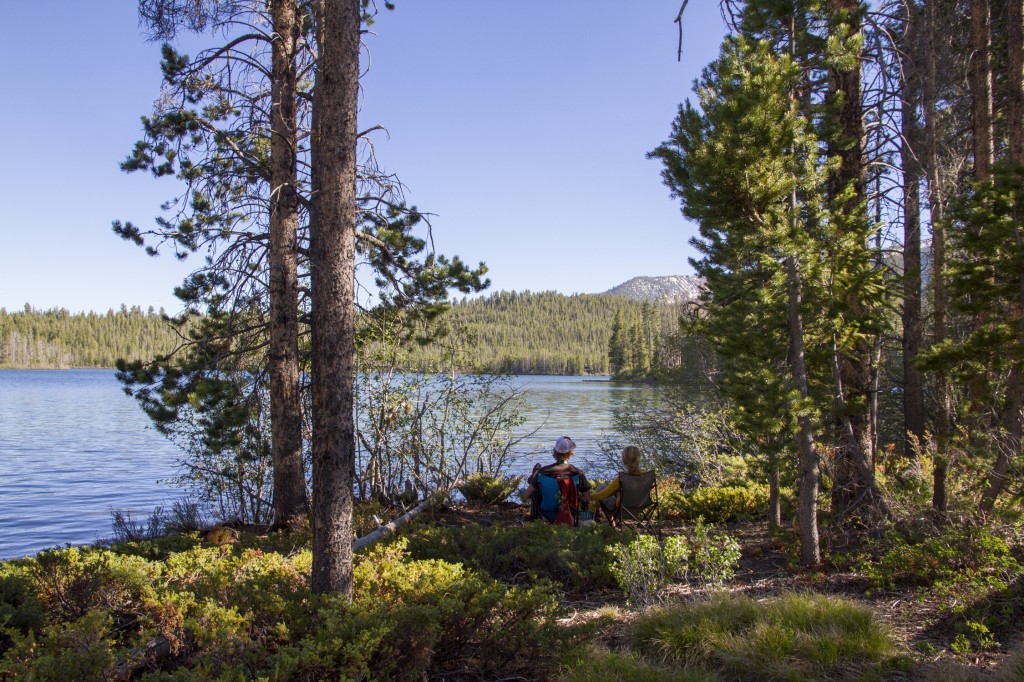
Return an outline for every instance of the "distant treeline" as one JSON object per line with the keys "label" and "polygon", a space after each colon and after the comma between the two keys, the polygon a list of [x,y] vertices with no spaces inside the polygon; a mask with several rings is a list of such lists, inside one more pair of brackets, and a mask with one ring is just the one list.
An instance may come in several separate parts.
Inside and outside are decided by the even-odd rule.
{"label": "distant treeline", "polygon": [[131,308],[122,305],[118,311],[111,309],[104,313],[72,313],[65,309],[36,310],[26,305],[25,310],[12,313],[0,307],[0,368],[111,368],[118,358],[144,359],[167,353],[175,347],[178,337],[174,329],[151,307],[145,312],[136,306]]}
{"label": "distant treeline", "polygon": [[[483,298],[452,301],[451,314],[476,334],[473,356],[477,369],[524,374],[611,374],[608,353],[614,320],[641,320],[644,304],[621,296],[604,294],[578,294],[569,296],[554,292],[501,292]],[[11,313],[0,307],[0,367],[38,368],[113,367],[117,359],[147,359],[171,351],[179,339],[174,329],[151,307],[147,312],[135,307],[99,313],[71,313],[65,309],[37,310],[26,306],[25,310]],[[428,347],[414,354],[416,367],[426,370],[441,365],[441,347]],[[675,306],[664,304],[656,307],[664,334],[674,330],[679,313]]]}
{"label": "distant treeline", "polygon": [[[475,360],[484,369],[505,371],[515,374],[558,374],[571,375],[611,373],[608,354],[613,325],[617,316],[626,321],[641,320],[643,303],[622,296],[607,294],[577,294],[568,296],[555,292],[509,292],[501,291],[484,298],[458,300],[452,304],[452,314],[476,333]],[[663,304],[656,306],[663,331],[668,334],[676,329],[679,311],[675,305]],[[440,352],[438,348],[426,348],[422,357],[428,364],[437,362]]]}

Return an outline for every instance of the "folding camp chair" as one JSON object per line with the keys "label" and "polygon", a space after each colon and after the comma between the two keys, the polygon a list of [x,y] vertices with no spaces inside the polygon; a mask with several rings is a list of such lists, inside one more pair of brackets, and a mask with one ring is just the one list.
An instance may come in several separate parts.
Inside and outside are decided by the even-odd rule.
{"label": "folding camp chair", "polygon": [[620,488],[617,498],[617,506],[610,512],[618,526],[632,527],[636,530],[641,530],[660,535],[660,528],[657,523],[656,515],[658,503],[656,474],[653,470],[641,475],[631,475],[624,472],[619,472],[619,484]]}
{"label": "folding camp chair", "polygon": [[536,504],[536,511],[539,516],[552,523],[579,526],[579,499],[578,486],[580,482],[578,475],[560,475],[556,477],[540,473],[536,476],[538,493]]}

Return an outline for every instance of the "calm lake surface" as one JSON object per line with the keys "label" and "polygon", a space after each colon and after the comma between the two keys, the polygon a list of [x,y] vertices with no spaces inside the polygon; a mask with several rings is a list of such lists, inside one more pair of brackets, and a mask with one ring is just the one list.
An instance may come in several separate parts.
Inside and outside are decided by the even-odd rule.
{"label": "calm lake surface", "polygon": [[[152,428],[134,400],[123,393],[112,370],[0,370],[0,559],[26,555],[54,545],[90,543],[110,534],[110,509],[129,510],[143,518],[156,506],[169,503],[182,492],[163,482],[175,475],[180,451]],[[576,463],[597,476],[607,465],[597,443],[609,422],[612,410],[635,391],[647,391],[644,387],[573,377],[515,376],[512,383],[528,391],[525,432],[540,429],[519,447],[512,473],[527,473],[536,460],[547,464],[554,439],[566,434],[578,442]]]}

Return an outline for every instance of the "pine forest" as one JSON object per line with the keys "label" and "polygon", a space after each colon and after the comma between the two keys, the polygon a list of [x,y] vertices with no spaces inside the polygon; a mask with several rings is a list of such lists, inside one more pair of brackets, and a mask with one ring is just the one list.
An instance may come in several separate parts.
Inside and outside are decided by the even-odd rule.
{"label": "pine forest", "polygon": [[9,312],[0,308],[0,368],[62,369],[67,368],[113,368],[118,359],[141,360],[166,354],[175,348],[179,339],[178,332],[161,317],[161,313],[151,309],[145,312],[137,307],[112,309],[104,313],[72,313],[64,309],[34,310],[27,303],[24,311]]}
{"label": "pine forest", "polygon": [[[469,330],[476,342],[472,363],[459,368],[464,371],[502,372],[512,374],[606,375],[637,368],[632,374],[646,376],[658,367],[667,368],[680,364],[667,345],[658,354],[657,341],[673,334],[681,307],[671,304],[646,304],[621,296],[606,294],[579,294],[568,296],[555,292],[523,293],[500,291],[481,298],[453,300],[446,315]],[[188,337],[160,312],[124,307],[104,313],[72,313],[62,309],[40,311],[27,306],[25,311],[0,312],[0,368],[114,368],[118,359],[136,361],[169,354]],[[431,371],[441,366],[441,348],[435,344],[409,350],[408,369]],[[619,357],[630,357],[629,363],[609,364],[609,344],[618,339]],[[644,324],[648,333],[638,333]]]}

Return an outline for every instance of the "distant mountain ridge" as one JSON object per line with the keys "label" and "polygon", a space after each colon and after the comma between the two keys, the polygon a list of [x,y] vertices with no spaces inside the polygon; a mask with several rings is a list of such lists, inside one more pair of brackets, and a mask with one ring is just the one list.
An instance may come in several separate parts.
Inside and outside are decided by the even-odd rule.
{"label": "distant mountain ridge", "polygon": [[654,302],[659,301],[682,303],[696,299],[703,285],[703,280],[699,276],[691,275],[672,275],[670,276],[643,276],[635,277],[605,292],[608,294],[624,296],[633,300]]}

